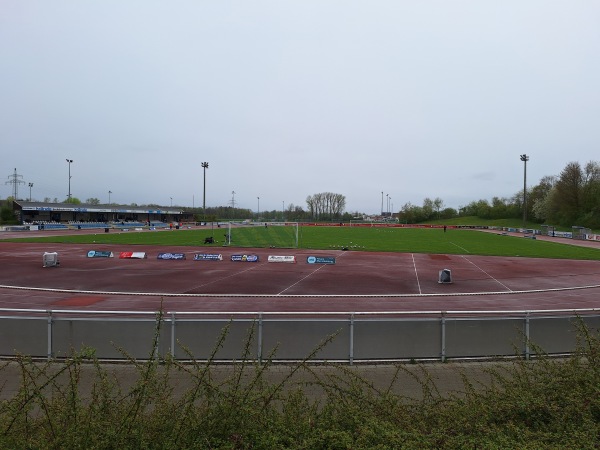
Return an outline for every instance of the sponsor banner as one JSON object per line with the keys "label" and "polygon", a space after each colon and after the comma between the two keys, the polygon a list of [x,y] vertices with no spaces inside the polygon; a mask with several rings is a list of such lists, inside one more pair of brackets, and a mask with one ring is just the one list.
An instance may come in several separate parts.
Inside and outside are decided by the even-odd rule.
{"label": "sponsor banner", "polygon": [[122,252],[118,255],[120,259],[143,259],[147,258],[146,253],[144,252]]}
{"label": "sponsor banner", "polygon": [[232,255],[231,257],[231,261],[240,262],[258,262],[259,260],[259,256],[257,255],[248,255],[242,254],[244,255]]}
{"label": "sponsor banner", "polygon": [[294,256],[283,256],[269,255],[268,258],[268,262],[273,263],[296,263],[296,257]]}
{"label": "sponsor banner", "polygon": [[92,250],[87,253],[87,257],[90,258],[96,258],[100,257],[107,258],[111,258],[115,255],[110,251],[96,251]]}
{"label": "sponsor banner", "polygon": [[222,254],[204,254],[198,253],[194,255],[194,260],[201,261],[221,261],[224,259],[223,258]]}
{"label": "sponsor banner", "polygon": [[166,260],[184,260],[187,258],[186,257],[185,253],[160,253],[157,255],[157,259]]}
{"label": "sponsor banner", "polygon": [[336,262],[336,258],[334,257],[314,256],[310,256],[308,257],[307,258],[307,263],[310,264],[335,264]]}
{"label": "sponsor banner", "polygon": [[553,237],[572,238],[572,232],[566,232],[554,231],[553,233]]}

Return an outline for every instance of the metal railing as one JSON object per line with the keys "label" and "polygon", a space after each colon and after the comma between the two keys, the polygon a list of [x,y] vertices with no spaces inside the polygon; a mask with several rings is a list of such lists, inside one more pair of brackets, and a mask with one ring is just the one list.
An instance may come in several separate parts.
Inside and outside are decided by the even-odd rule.
{"label": "metal railing", "polygon": [[600,330],[600,308],[571,310],[513,311],[486,311],[340,312],[272,313],[240,312],[223,313],[173,312],[96,311],[11,309],[1,308],[0,313],[0,355],[7,357],[26,355],[36,358],[61,358],[86,348],[93,348],[97,357],[104,360],[147,359],[157,353],[160,358],[169,355],[180,360],[190,359],[228,361],[250,358],[258,360],[289,361],[301,360],[314,353],[312,360],[341,361],[346,363],[409,360],[437,360],[518,356],[529,358],[539,348],[549,354],[568,354],[576,349],[581,325],[593,330]]}

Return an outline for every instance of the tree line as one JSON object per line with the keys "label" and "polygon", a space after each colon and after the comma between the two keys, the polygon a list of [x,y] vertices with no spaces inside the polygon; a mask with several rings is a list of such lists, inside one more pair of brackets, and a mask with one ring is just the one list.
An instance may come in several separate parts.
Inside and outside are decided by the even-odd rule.
{"label": "tree line", "polygon": [[439,219],[448,219],[460,216],[474,216],[484,219],[517,218],[523,217],[524,209],[529,220],[536,222],[568,227],[573,226],[581,226],[594,229],[600,228],[600,163],[591,161],[583,166],[577,162],[569,162],[558,176],[544,176],[535,186],[527,188],[525,197],[522,189],[509,198],[493,197],[491,201],[483,199],[474,201],[456,210],[452,208],[445,208],[443,202],[439,197],[433,200],[426,198],[420,207],[407,202],[398,213],[399,221],[407,223],[416,223]]}
{"label": "tree line", "polygon": [[234,208],[230,206],[207,207],[203,212],[201,207],[193,210],[196,220],[230,219],[249,218],[265,221],[289,221],[293,222],[308,221],[349,221],[354,218],[353,215],[345,211],[346,203],[346,198],[344,195],[330,192],[324,192],[307,196],[306,200],[307,208],[291,203],[284,209],[278,210],[266,210],[258,212],[242,208]]}
{"label": "tree line", "polygon": [[[441,198],[425,198],[420,206],[407,202],[395,215],[401,223],[420,223],[433,220],[442,220],[465,216],[473,216],[483,219],[522,218],[525,214],[529,221],[567,227],[578,226],[595,229],[600,229],[600,163],[591,161],[583,166],[577,162],[569,162],[559,175],[544,176],[536,185],[527,189],[525,198],[522,189],[509,198],[493,197],[490,201],[486,199],[475,200],[457,209],[446,207]],[[347,221],[363,215],[357,212],[352,214],[346,211],[346,196],[328,191],[307,196],[306,201],[306,209],[299,205],[288,204],[286,209],[255,212],[249,209],[224,206],[185,209],[194,214],[198,221],[212,219],[252,219],[270,221]],[[12,218],[12,208],[4,204],[0,221],[7,224]],[[86,199],[87,204],[100,204],[99,200],[95,198]],[[69,203],[80,203],[79,199],[72,197]],[[49,202],[50,198],[45,198],[44,202]]]}

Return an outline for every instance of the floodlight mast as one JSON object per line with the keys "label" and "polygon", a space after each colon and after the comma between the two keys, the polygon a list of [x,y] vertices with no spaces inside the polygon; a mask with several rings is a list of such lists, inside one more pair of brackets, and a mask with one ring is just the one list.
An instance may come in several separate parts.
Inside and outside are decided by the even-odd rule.
{"label": "floodlight mast", "polygon": [[68,164],[68,203],[71,203],[71,173],[70,169],[71,165],[73,162],[73,160],[67,158],[66,160]]}
{"label": "floodlight mast", "polygon": [[29,201],[31,202],[32,200],[32,193],[31,195],[32,188],[34,184],[31,182],[28,183],[30,191]]}
{"label": "floodlight mast", "polygon": [[523,155],[520,155],[520,160],[525,163],[524,164],[524,177],[523,200],[523,231],[524,233],[526,228],[527,210],[527,196],[526,186],[527,164],[528,159],[529,161],[529,156],[525,154],[521,154]]}
{"label": "floodlight mast", "polygon": [[206,206],[205,205],[205,201],[206,195],[205,197],[206,187],[206,170],[209,166],[209,162],[203,162],[202,161],[201,166],[203,169],[204,176],[203,181],[203,209],[204,221],[206,215],[205,210]]}

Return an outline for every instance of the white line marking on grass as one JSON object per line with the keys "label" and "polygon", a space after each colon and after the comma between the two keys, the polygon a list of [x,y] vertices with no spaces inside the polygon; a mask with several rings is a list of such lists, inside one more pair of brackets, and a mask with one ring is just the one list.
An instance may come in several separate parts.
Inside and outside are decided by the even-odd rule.
{"label": "white line marking on grass", "polygon": [[480,267],[465,257],[466,256],[461,255],[461,257],[474,266],[479,270],[496,282],[502,286],[509,291],[512,292],[512,289],[511,289],[507,286],[492,276]]}
{"label": "white line marking on grass", "polygon": [[414,259],[414,254],[411,254],[413,263],[414,271],[415,269],[415,274],[419,292],[419,295],[423,294],[420,286],[420,283],[416,266],[415,257]]}
{"label": "white line marking on grass", "polygon": [[457,247],[465,252],[470,253],[472,253],[463,247],[458,245],[454,243],[455,242],[448,242],[451,244]]}

